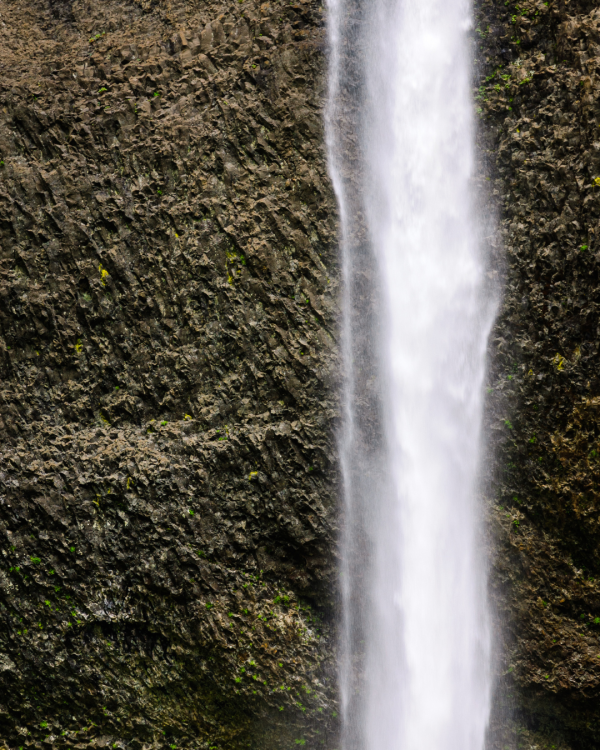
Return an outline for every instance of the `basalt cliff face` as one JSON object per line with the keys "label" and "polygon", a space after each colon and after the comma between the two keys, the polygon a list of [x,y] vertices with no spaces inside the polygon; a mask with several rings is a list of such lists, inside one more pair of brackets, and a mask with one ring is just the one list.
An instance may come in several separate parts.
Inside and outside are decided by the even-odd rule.
{"label": "basalt cliff face", "polygon": [[476,44],[480,77],[477,99],[482,166],[480,179],[497,214],[497,270],[504,283],[500,312],[490,346],[487,423],[490,440],[491,513],[495,551],[490,581],[502,633],[494,730],[499,747],[578,748],[600,747],[600,371],[599,367],[600,253],[600,13],[595,2],[564,1],[503,3],[484,1],[477,6]]}
{"label": "basalt cliff face", "polygon": [[[0,0],[0,740],[7,748],[245,748],[338,747],[335,564],[339,484],[334,431],[339,377],[337,220],[325,163],[322,120],[326,73],[324,10],[318,1],[199,0]],[[477,102],[481,193],[489,198],[494,274],[503,290],[490,352],[487,413],[491,591],[498,618],[497,687],[490,745],[501,748],[576,750],[600,746],[600,380],[598,358],[600,171],[600,16],[593,3],[480,0],[476,8]]]}
{"label": "basalt cliff face", "polygon": [[316,2],[105,1],[1,1],[0,22],[0,740],[10,747],[284,748],[303,743],[329,748],[337,717],[332,611],[337,470],[331,424],[336,408],[336,220],[324,159],[321,110],[324,98],[323,11]]}

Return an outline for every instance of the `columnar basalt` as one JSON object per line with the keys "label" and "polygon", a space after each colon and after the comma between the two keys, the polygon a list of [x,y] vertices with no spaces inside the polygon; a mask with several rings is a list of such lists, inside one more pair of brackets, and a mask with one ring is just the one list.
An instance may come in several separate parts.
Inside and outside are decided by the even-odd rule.
{"label": "columnar basalt", "polygon": [[501,4],[484,0],[478,7],[476,38],[480,79],[475,93],[480,119],[482,182],[497,210],[499,258],[504,254],[505,297],[491,346],[488,411],[493,484],[493,533],[497,546],[493,578],[498,614],[503,624],[496,726],[499,745],[547,748],[597,747],[600,742],[600,552],[598,532],[600,501],[596,486],[599,474],[598,369],[599,247],[597,237],[600,212],[600,160],[597,68],[600,63],[600,17],[594,3],[556,0]]}
{"label": "columnar basalt", "polygon": [[[333,434],[339,388],[337,222],[324,156],[322,114],[326,80],[324,10],[315,0],[258,3],[253,0],[0,0],[0,680],[0,738],[7,747],[255,748],[338,747],[335,633],[335,542],[337,530],[338,460]],[[505,277],[505,294],[492,342],[487,404],[493,599],[502,622],[492,742],[499,747],[576,750],[600,745],[600,661],[598,352],[600,163],[597,63],[600,59],[600,19],[591,0],[478,1],[474,34],[482,187],[496,211],[497,272]]]}
{"label": "columnar basalt", "polygon": [[327,747],[336,730],[336,699],[331,608],[337,474],[331,427],[336,408],[336,223],[322,147],[323,12],[316,2],[137,2],[11,2],[0,2],[0,456],[0,618],[0,738],[10,747],[72,746],[276,748],[306,743]]}

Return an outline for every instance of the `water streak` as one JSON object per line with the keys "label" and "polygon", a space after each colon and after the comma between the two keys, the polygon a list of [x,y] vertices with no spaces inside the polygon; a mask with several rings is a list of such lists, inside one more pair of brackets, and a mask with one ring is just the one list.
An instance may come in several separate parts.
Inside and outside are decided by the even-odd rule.
{"label": "water streak", "polygon": [[487,340],[494,313],[471,188],[474,164],[474,136],[469,39],[472,7],[464,0],[329,0],[329,98],[326,121],[329,166],[340,209],[343,285],[344,424],[340,444],[345,499],[341,576],[343,603],[340,677],[345,750],[483,750],[489,713],[490,693],[490,641],[477,488],[481,441],[482,396]]}

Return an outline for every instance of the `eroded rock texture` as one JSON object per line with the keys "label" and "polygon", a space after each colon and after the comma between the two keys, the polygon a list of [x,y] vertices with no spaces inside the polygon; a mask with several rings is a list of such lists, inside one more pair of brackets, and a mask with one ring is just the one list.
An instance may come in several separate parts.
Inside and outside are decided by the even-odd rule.
{"label": "eroded rock texture", "polygon": [[[337,747],[332,577],[336,522],[337,464],[332,436],[337,375],[335,210],[324,162],[321,111],[324,94],[324,10],[315,0],[258,3],[253,0],[0,0],[0,738],[7,747],[242,748]],[[476,27],[481,184],[497,211],[496,271],[506,284],[491,348],[488,404],[493,598],[503,624],[491,744],[503,748],[575,750],[600,747],[600,389],[598,334],[600,254],[600,15],[595,2],[479,0]]]}
{"label": "eroded rock texture", "polygon": [[318,2],[161,0],[0,0],[0,737],[8,747],[282,748],[286,746],[335,747],[336,713],[331,608],[337,471],[331,435],[337,366],[335,342],[335,211],[324,162],[321,112],[323,97],[323,14]]}
{"label": "eroded rock texture", "polygon": [[[495,601],[504,624],[505,650],[501,659],[497,722],[505,727],[500,747],[600,747],[600,379],[598,339],[600,283],[600,13],[595,2],[525,0],[517,4],[481,1],[477,13],[481,80],[478,95],[482,149],[486,154],[490,193],[498,210],[499,235],[505,257],[505,290],[492,345],[488,416],[494,460],[494,520],[497,550],[492,578]],[[508,731],[512,719],[524,729],[520,734]]]}

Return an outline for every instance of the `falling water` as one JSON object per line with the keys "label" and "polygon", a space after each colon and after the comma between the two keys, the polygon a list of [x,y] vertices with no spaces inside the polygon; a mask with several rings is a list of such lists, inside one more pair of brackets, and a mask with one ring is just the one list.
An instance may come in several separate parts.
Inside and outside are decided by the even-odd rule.
{"label": "falling water", "polygon": [[471,10],[468,0],[329,0],[330,69],[327,138],[330,170],[340,209],[343,283],[344,425],[340,439],[345,501],[341,575],[343,606],[340,673],[344,750],[483,750],[490,704],[490,656],[485,573],[477,495],[486,346],[494,311],[473,196],[474,136],[469,37]]}

